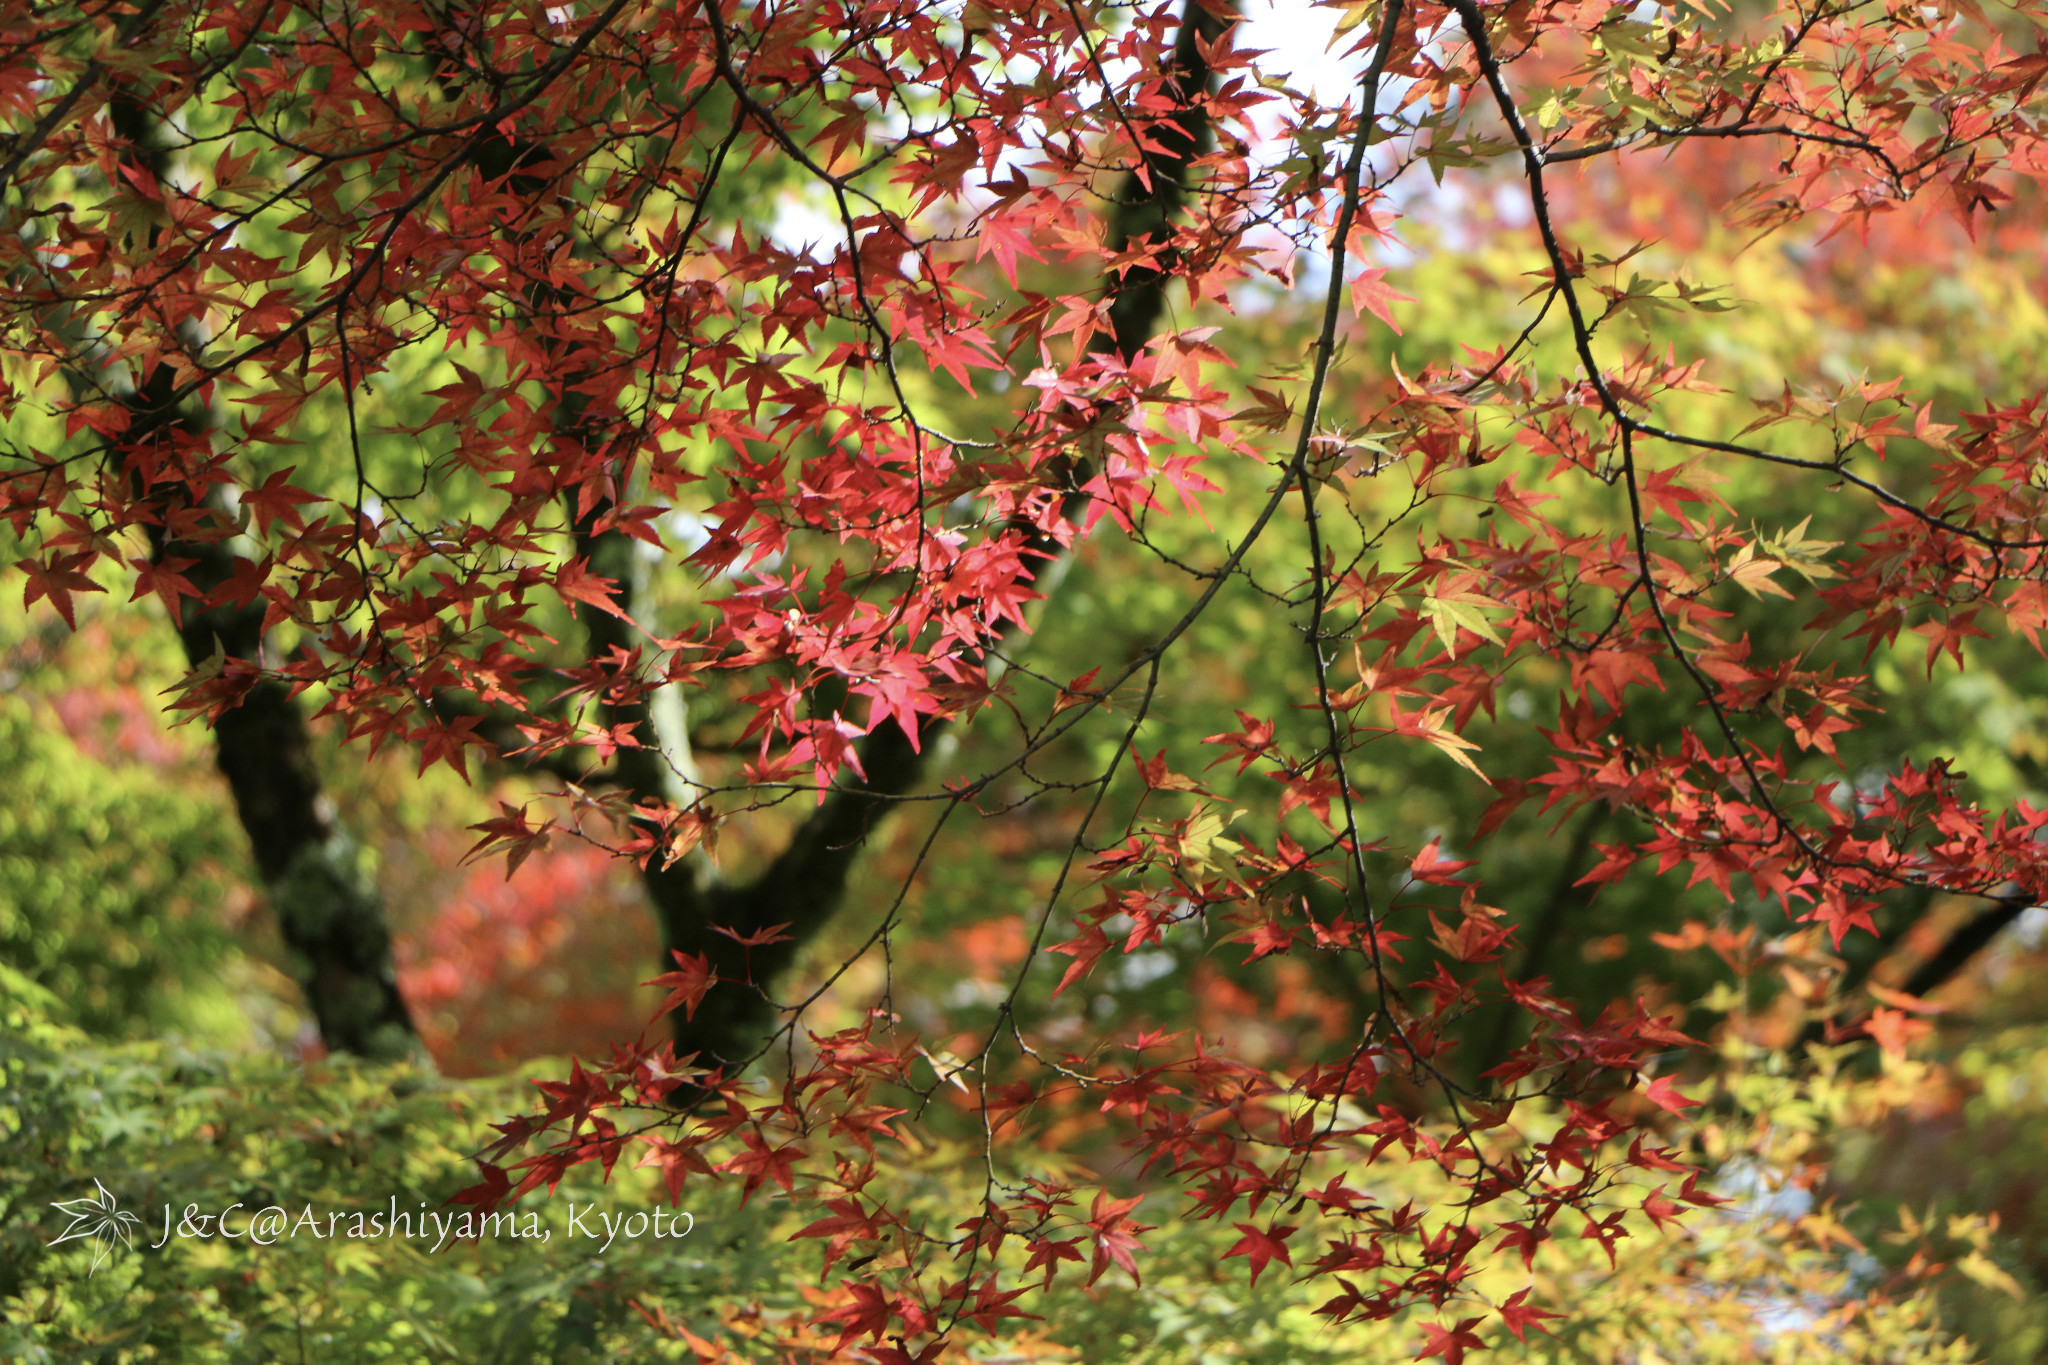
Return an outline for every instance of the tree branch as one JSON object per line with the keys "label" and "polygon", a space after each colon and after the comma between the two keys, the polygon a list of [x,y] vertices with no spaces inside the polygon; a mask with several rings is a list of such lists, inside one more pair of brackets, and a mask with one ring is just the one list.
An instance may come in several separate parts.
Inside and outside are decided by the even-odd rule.
{"label": "tree branch", "polygon": [[[673,1014],[677,1050],[732,1067],[757,1054],[777,1014],[769,989],[837,909],[861,850],[896,800],[916,787],[943,721],[922,727],[919,750],[893,721],[885,721],[857,746],[865,779],[836,786],[767,868],[743,886],[719,883],[704,859],[688,859],[645,874],[669,951],[706,955],[721,979],[706,995],[692,1018]],[[1158,150],[1145,152],[1146,175],[1131,174],[1114,202],[1105,237],[1107,248],[1119,253],[1142,241],[1166,251],[1187,203],[1189,168],[1210,146],[1212,131],[1200,101],[1213,82],[1201,48],[1222,36],[1226,22],[1198,0],[1187,0],[1173,55],[1170,84],[1181,111],[1152,130]],[[1169,269],[1141,263],[1106,281],[1114,336],[1096,341],[1129,359],[1144,348],[1164,311]],[[1046,561],[1039,578],[1050,577],[1063,549],[1035,531],[1024,554]],[[779,924],[787,937],[771,944],[745,945],[717,929],[755,936]],[[622,782],[638,796],[654,796],[661,788],[640,785],[662,776],[651,770],[636,780],[621,772]],[[1071,521],[1085,508],[1086,496],[1070,492],[1063,513]],[[1088,481],[1078,467],[1068,480],[1070,489]]]}
{"label": "tree branch", "polygon": [[2030,906],[2022,896],[1996,900],[1953,933],[1937,953],[1919,966],[1908,979],[1903,988],[1908,995],[1924,996],[1945,984],[1964,969],[1977,954],[1987,947]]}

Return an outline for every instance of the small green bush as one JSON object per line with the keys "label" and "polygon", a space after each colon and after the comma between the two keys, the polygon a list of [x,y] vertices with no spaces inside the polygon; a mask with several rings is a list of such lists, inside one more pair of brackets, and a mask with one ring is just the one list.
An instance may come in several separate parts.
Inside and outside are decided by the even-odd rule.
{"label": "small green bush", "polygon": [[214,911],[228,882],[222,871],[243,861],[241,837],[219,792],[193,794],[165,785],[163,773],[146,766],[111,766],[84,755],[41,709],[19,693],[0,693],[0,959],[52,993],[56,1015],[98,1036],[138,1039],[169,1029],[205,1028],[202,1018],[223,1003],[208,997],[207,985],[235,952],[232,935]]}
{"label": "small green bush", "polygon": [[[677,1333],[659,1330],[639,1311],[715,1331],[714,1304],[784,1295],[783,1251],[760,1213],[693,1207],[695,1226],[683,1239],[617,1239],[609,1248],[565,1230],[566,1204],[595,1205],[616,1217],[655,1206],[656,1191],[625,1169],[603,1187],[594,1168],[565,1183],[553,1200],[529,1202],[550,1239],[485,1238],[432,1251],[430,1239],[349,1239],[344,1218],[331,1239],[302,1231],[259,1248],[244,1241],[175,1239],[158,1251],[164,1210],[282,1207],[295,1220],[305,1212],[434,1208],[476,1178],[466,1158],[496,1119],[522,1104],[518,1080],[457,1084],[403,1069],[332,1062],[308,1068],[273,1056],[208,1056],[173,1043],[103,1044],[46,1016],[56,1002],[19,973],[0,968],[0,1360],[207,1363],[274,1361],[509,1362],[695,1358]],[[47,1245],[68,1223],[52,1203],[96,1195],[96,1181],[141,1219],[132,1247],[115,1247],[96,1268],[91,1239]]]}

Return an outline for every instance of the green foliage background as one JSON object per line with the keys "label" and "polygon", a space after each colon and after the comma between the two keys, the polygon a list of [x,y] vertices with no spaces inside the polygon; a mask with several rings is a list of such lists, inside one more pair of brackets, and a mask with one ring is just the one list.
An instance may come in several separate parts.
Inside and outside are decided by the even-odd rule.
{"label": "green foliage background", "polygon": [[220,1008],[222,1001],[208,995],[204,984],[235,954],[234,940],[214,912],[226,888],[223,872],[244,858],[237,828],[221,820],[213,802],[189,800],[145,767],[111,768],[82,756],[64,733],[19,694],[0,694],[0,805],[0,959],[50,990],[78,1026],[113,1037],[147,1037]]}

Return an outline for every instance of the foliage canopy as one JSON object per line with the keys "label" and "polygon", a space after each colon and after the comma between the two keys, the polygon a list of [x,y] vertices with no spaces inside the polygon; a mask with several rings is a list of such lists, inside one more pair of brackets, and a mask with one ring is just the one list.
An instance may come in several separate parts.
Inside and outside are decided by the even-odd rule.
{"label": "foliage canopy", "polygon": [[[207,723],[292,963],[330,1049],[387,1061],[417,1048],[371,866],[324,793],[307,715],[490,787],[474,850],[519,866],[571,841],[632,861],[661,929],[664,1037],[542,1082],[540,1108],[505,1120],[462,1204],[511,1205],[595,1170],[653,1169],[671,1203],[710,1183],[792,1210],[832,1285],[791,1308],[773,1350],[923,1363],[1104,1282],[1142,1281],[1148,1243],[1308,1284],[1333,1332],[1398,1322],[1445,1362],[1537,1327],[1539,1259],[1591,1255],[1738,1199],[1701,1164],[1819,1166],[1754,1119],[1773,1049],[1803,1055],[1821,1109],[1856,1038],[1899,1087],[1935,987],[2048,892],[2026,690],[2048,609],[2042,397],[2027,349],[1933,341],[1973,313],[2037,338],[2040,192],[2044,9],[1841,0],[1767,8],[1408,0],[1327,5],[1348,90],[1304,89],[1248,43],[1228,4],[587,4],[148,0],[9,7],[1,65],[1,507],[26,603],[76,627],[90,595],[122,590],[175,622],[188,665],[170,708]],[[1874,976],[1882,951],[1943,915],[1956,931],[1903,980]],[[1798,1256],[1734,1240],[1768,1280]],[[46,985],[70,970],[55,952],[23,959]],[[182,859],[207,845],[149,814]]]}

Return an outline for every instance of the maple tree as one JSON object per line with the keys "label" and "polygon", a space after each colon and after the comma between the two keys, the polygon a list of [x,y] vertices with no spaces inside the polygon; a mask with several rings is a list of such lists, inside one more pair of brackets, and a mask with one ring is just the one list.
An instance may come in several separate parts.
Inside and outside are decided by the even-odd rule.
{"label": "maple tree", "polygon": [[[635,860],[662,929],[668,1036],[545,1084],[541,1111],[507,1120],[469,1203],[514,1199],[625,1156],[659,1169],[670,1197],[717,1176],[815,1204],[828,1280],[807,1347],[910,1362],[1022,1315],[1028,1289],[1144,1272],[1139,1199],[1032,1152],[1122,1142],[1143,1173],[1241,1234],[1224,1258],[1327,1280],[1334,1323],[1420,1312],[1421,1354],[1448,1359],[1543,1323],[1536,1306],[1473,1287],[1488,1257],[1529,1263],[1564,1230],[1610,1254],[1631,1228],[1716,1203],[1675,1136],[1693,1100],[1655,1065],[1693,1044],[1669,999],[1563,999],[1531,965],[1559,922],[1505,915],[1482,876],[1501,832],[1577,818],[1564,886],[1602,887],[1646,871],[1813,925],[1812,952],[1850,951],[1903,895],[1975,897],[1985,908],[1892,1000],[1810,990],[1798,1024],[1901,1052],[1926,990],[2043,894],[2042,810],[1985,806],[1946,758],[1845,759],[1880,695],[1870,660],[1909,631],[1926,638],[1927,674],[2045,625],[2039,395],[1946,411],[1896,377],[1801,375],[1758,404],[1723,391],[1705,331],[1736,301],[1677,262],[1668,275],[1602,184],[1718,176],[1728,225],[1864,241],[1901,215],[1948,215],[1965,246],[2040,202],[2041,8],[1798,2],[1767,11],[1397,0],[1333,7],[1352,92],[1330,100],[1267,73],[1226,5],[652,5],[144,3],[9,8],[0,58],[8,438],[0,480],[23,595],[74,623],[79,598],[119,585],[175,619],[190,670],[171,705],[206,722],[328,1046],[382,1056],[415,1046],[376,896],[313,768],[308,713],[469,776],[480,762],[544,776],[477,829],[512,866],[567,838]],[[890,972],[949,842],[1019,813],[1059,825],[1002,979],[963,1028],[919,1030],[898,1017]],[[1250,1051],[1191,1018],[1096,1020],[1071,1004],[1102,973],[1138,969],[1169,940],[1232,944],[1255,972],[1296,960],[1330,985],[1334,1023]],[[1508,186],[1518,215],[1488,223],[1513,263],[1476,265],[1494,298],[1456,342],[1414,354],[1397,223],[1432,179],[1455,205]],[[1036,638],[1074,556],[1109,542],[1172,588],[1146,638],[1069,662]],[[892,1193],[876,1150],[924,1127],[971,1137],[986,1175],[978,1200],[936,1210]],[[1394,830],[1364,774],[1393,749],[1432,781],[1491,787],[1469,828]],[[1272,634],[1259,712],[1200,686],[1217,614],[1243,606]],[[1312,299],[1297,351],[1248,374],[1230,310],[1281,285]],[[914,848],[852,929],[835,918],[864,852],[905,827]],[[1391,1206],[1364,1171],[1408,1162],[1448,1183],[1440,1207]],[[1748,964],[1749,939],[1699,923],[1666,938]],[[807,202],[823,227],[801,244],[771,203]],[[848,951],[789,987],[836,932]],[[1217,1000],[1259,984],[1215,970]]]}

